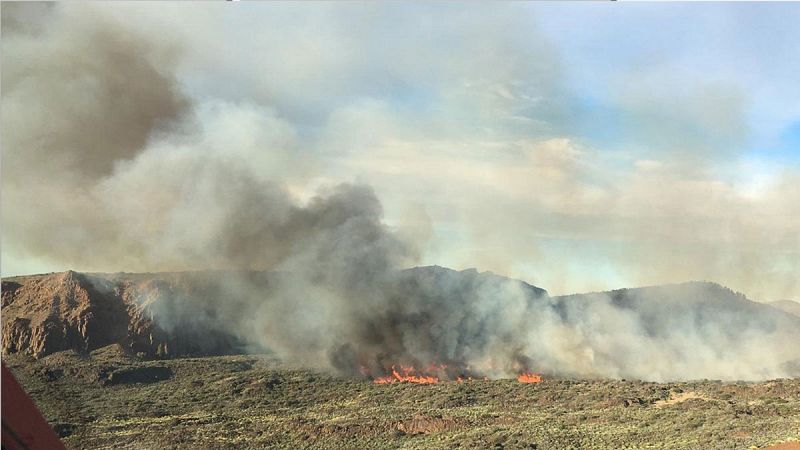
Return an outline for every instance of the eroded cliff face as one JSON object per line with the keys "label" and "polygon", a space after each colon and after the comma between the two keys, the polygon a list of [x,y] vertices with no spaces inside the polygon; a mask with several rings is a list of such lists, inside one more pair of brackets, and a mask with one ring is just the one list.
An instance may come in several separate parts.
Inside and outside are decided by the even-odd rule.
{"label": "eroded cliff face", "polygon": [[[239,350],[240,342],[236,337],[213,327],[195,326],[192,306],[181,299],[195,297],[193,290],[200,290],[190,275],[174,274],[168,277],[84,274],[69,271],[60,273],[9,278],[2,282],[2,353],[26,353],[38,358],[61,350],[74,350],[83,354],[111,344],[118,344],[128,352],[149,357],[165,357],[233,353]],[[161,314],[170,320],[160,321]],[[213,295],[213,291],[203,296]]]}

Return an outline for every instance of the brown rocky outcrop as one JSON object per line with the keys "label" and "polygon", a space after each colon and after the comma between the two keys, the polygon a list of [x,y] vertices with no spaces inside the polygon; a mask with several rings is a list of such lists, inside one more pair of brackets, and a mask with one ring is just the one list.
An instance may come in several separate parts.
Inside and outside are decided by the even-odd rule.
{"label": "brown rocky outcrop", "polygon": [[61,273],[15,277],[2,280],[2,353],[26,353],[38,358],[61,350],[73,350],[83,354],[113,344],[118,344],[127,352],[152,357],[235,353],[240,345],[239,339],[225,332],[197,322],[194,307],[186,298],[194,298],[192,289],[202,290],[212,295],[204,286],[195,286],[202,276],[189,274],[143,275],[111,274],[85,274],[69,271]]}

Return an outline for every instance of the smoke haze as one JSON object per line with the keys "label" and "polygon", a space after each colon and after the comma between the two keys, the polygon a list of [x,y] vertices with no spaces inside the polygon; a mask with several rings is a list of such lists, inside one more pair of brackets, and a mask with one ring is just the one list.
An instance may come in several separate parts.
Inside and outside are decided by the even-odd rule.
{"label": "smoke haze", "polygon": [[[401,269],[433,262],[461,268],[476,267],[530,280],[556,294],[709,278],[763,300],[800,297],[800,197],[798,164],[768,165],[758,174],[741,145],[751,134],[746,110],[753,100],[740,85],[692,83],[665,96],[653,92],[685,80],[630,70],[627,83],[609,85],[618,120],[637,131],[612,146],[599,137],[570,84],[570,59],[538,23],[553,13],[508,3],[497,7],[442,5],[207,5],[189,10],[179,5],[3,3],[2,8],[2,262],[4,275],[70,268],[86,271],[258,270],[276,274],[268,288],[235,275],[221,284],[224,296],[214,303],[229,330],[298,363],[356,375],[361,367],[375,375],[395,364],[448,364],[460,371],[502,377],[526,369],[578,376],[631,377],[657,380],[695,378],[756,379],[792,375],[790,362],[799,358],[796,322],[752,306],[733,334],[718,312],[750,303],[712,284],[635,292],[634,307],[608,294],[573,299],[548,296],[531,286],[483,273]],[[662,311],[646,306],[664,298],[697,300],[688,309]]]}

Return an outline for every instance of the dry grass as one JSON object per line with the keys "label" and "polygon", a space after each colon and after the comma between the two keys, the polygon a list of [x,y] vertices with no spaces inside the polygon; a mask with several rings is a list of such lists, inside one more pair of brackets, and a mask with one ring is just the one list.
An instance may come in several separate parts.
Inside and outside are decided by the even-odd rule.
{"label": "dry grass", "polygon": [[800,438],[800,380],[777,380],[765,383],[725,383],[710,381],[659,384],[634,381],[601,380],[593,381],[547,379],[538,384],[522,384],[514,380],[475,381],[461,384],[452,382],[424,386],[404,384],[376,385],[364,380],[345,379],[284,366],[266,356],[237,356],[148,361],[139,361],[101,352],[91,359],[65,353],[35,361],[18,355],[4,358],[48,418],[65,436],[65,442],[73,448],[476,448],[603,448],[740,449],[759,448]]}

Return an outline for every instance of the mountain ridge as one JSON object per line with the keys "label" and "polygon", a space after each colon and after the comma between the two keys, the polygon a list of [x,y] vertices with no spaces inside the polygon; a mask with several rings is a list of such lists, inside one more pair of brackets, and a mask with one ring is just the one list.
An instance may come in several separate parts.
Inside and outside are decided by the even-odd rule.
{"label": "mountain ridge", "polygon": [[768,304],[773,307],[781,310],[790,314],[800,317],[800,302],[795,301],[791,300],[782,300],[778,301],[770,302]]}
{"label": "mountain ridge", "polygon": [[[546,290],[523,281],[473,269],[455,270],[438,266],[422,266],[397,271],[382,285],[383,309],[369,312],[342,342],[327,349],[331,367],[344,374],[353,373],[362,363],[364,348],[373,355],[369,372],[424,354],[457,367],[467,367],[477,353],[503,351],[505,363],[521,368],[535,366],[569,376],[630,376],[631,368],[647,360],[652,350],[680,359],[691,347],[684,339],[693,339],[719,354],[715,360],[737,357],[738,348],[750,352],[748,361],[756,357],[759,346],[777,349],[769,368],[743,371],[749,377],[760,378],[787,373],[800,373],[800,355],[790,346],[781,350],[780,342],[800,341],[800,318],[772,306],[752,301],[742,294],[713,282],[690,282],[550,297]],[[67,349],[83,354],[114,344],[124,352],[148,358],[232,354],[269,349],[258,330],[245,326],[251,317],[258,317],[260,305],[252,301],[268,302],[275,286],[294,286],[292,273],[220,270],[149,273],[83,273],[71,271],[3,278],[2,282],[2,353],[24,353],[38,358]],[[619,351],[630,344],[622,344],[603,350],[610,336],[623,342],[645,340],[649,346],[634,358]],[[676,372],[667,365],[654,373],[635,369],[632,376],[664,380]],[[681,370],[703,370],[703,360],[678,361]],[[515,333],[529,332],[547,341],[539,344]],[[570,347],[561,348],[567,327]],[[498,374],[517,369],[498,368]]]}

